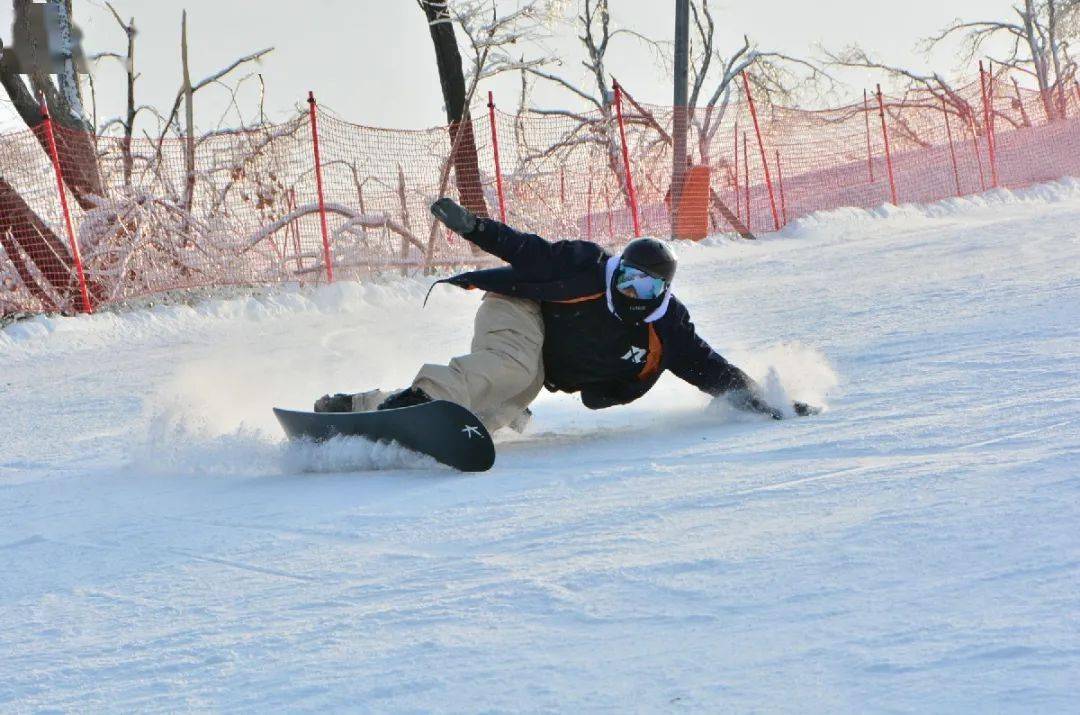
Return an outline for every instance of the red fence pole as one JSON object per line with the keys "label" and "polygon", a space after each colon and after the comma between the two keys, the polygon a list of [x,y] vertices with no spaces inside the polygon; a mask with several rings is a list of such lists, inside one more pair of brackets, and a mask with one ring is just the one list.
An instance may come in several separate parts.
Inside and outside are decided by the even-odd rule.
{"label": "red fence pole", "polygon": [[962,195],[957,160],[946,101],[944,97],[941,98],[943,112],[946,126],[952,165],[953,169],[957,195],[958,197]]}
{"label": "red fence pole", "polygon": [[749,229],[751,225],[751,201],[749,175],[748,146],[747,132],[743,132],[743,155],[744,177],[744,185],[746,216],[746,227]]}
{"label": "red fence pole", "polygon": [[327,220],[326,216],[318,132],[317,125],[317,105],[312,91],[308,97],[310,120],[313,142],[315,167],[322,237],[324,252],[324,260],[326,268],[328,282],[333,283],[333,264],[329,241]]}
{"label": "red fence pole", "polygon": [[495,105],[493,99],[493,92],[489,90],[489,100],[488,104],[491,129],[497,188],[501,222],[506,223],[506,213],[504,192],[502,179],[495,110]]}
{"label": "red fence pole", "polygon": [[776,161],[777,175],[779,187],[781,204],[781,212],[784,226],[788,221],[786,207],[786,201],[780,157],[779,151],[776,150],[775,155]]}
{"label": "red fence pole", "polygon": [[864,107],[865,129],[869,179],[870,183],[874,182],[873,162],[869,114],[868,93],[864,87]]}
{"label": "red fence pole", "polygon": [[43,116],[43,122],[52,163],[57,183],[58,192],[70,245],[80,287],[82,307],[82,312],[93,313],[93,309],[90,299],[79,247],[75,237],[69,206],[66,196],[61,165],[59,159],[51,116],[43,96],[40,100],[40,110]]}
{"label": "red fence pole", "polygon": [[616,81],[614,85],[616,110],[621,140],[625,175],[626,185],[631,210],[635,237],[641,237],[637,201],[630,167],[622,108],[622,92],[621,85]]}
{"label": "red fence pole", "polygon": [[882,130],[890,187],[892,202],[894,205],[898,205],[898,200],[893,167],[891,156],[891,151],[884,110],[883,96],[879,83],[876,91],[879,108],[879,114],[881,122]]}
{"label": "red fence pole", "polygon": [[979,64],[981,95],[982,96],[984,119],[984,128],[987,138],[988,151],[991,174],[991,185],[996,188],[998,185],[998,180],[995,151],[995,144],[991,121],[991,110],[987,93],[987,85],[985,69],[982,60]]}
{"label": "red fence pole", "polygon": [[771,209],[774,220],[775,231],[780,229],[780,221],[775,198],[769,167],[761,133],[755,105],[750,88],[747,75],[743,70],[742,77],[759,147],[765,179],[770,201]]}
{"label": "red fence pole", "polygon": [[740,197],[739,176],[739,137],[738,122],[736,122],[734,128],[734,188],[736,211],[737,218],[742,220],[742,205]]}

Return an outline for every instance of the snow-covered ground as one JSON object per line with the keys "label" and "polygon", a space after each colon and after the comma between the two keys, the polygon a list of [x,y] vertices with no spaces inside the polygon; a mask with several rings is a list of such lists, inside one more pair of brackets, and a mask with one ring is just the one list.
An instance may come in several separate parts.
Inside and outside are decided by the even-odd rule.
{"label": "snow-covered ground", "polygon": [[405,384],[420,363],[445,359],[466,347],[477,296],[442,287],[422,311],[423,281],[276,292],[265,297],[16,324],[0,334],[0,711],[355,710],[364,711],[744,711],[1075,712],[1080,700],[1080,182],[1065,181],[1020,192],[871,212],[842,210],[812,217],[758,242],[682,246],[677,288],[703,333],[725,355],[794,397],[828,404],[821,417],[775,422],[737,414],[702,414],[707,399],[668,375],[648,397],[629,407],[590,414],[571,397],[542,396],[529,434],[503,438],[494,470],[477,476],[452,473],[393,448],[348,444],[301,450],[283,445],[270,405],[305,407],[322,392]]}

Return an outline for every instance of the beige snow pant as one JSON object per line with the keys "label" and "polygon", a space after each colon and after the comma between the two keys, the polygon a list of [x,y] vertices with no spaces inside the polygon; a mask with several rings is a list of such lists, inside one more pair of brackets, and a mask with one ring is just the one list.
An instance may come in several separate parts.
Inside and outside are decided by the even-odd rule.
{"label": "beige snow pant", "polygon": [[[462,405],[474,412],[491,432],[505,426],[524,427],[526,409],[539,393],[544,383],[543,356],[544,326],[539,304],[535,301],[486,293],[475,317],[471,352],[451,359],[448,365],[424,364],[412,384],[435,399],[445,399]],[[388,394],[378,389],[354,397],[354,409],[374,409]]]}

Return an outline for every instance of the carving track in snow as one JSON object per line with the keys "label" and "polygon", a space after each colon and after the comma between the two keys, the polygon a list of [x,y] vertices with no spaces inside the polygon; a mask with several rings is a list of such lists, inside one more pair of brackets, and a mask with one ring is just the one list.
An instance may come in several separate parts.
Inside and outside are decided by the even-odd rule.
{"label": "carving track in snow", "polygon": [[758,242],[683,246],[678,289],[702,332],[723,354],[793,396],[825,401],[830,409],[818,418],[775,422],[736,415],[701,415],[705,399],[669,376],[647,398],[625,409],[591,413],[567,396],[543,396],[530,434],[504,439],[494,471],[473,477],[447,472],[396,448],[346,444],[308,451],[282,445],[269,406],[303,406],[321,392],[403,384],[421,362],[443,360],[466,347],[477,296],[439,289],[425,312],[419,306],[424,284],[352,285],[88,318],[31,321],[0,332],[0,710],[354,709],[377,711],[582,710],[801,711],[874,710],[1065,711],[1075,707],[1080,671],[1080,306],[1080,183],[1065,181],[1020,192],[871,212],[842,210],[810,217]]}

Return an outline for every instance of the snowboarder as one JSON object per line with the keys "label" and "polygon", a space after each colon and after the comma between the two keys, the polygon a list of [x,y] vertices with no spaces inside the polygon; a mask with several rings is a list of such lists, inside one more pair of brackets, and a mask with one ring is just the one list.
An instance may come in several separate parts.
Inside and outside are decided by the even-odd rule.
{"label": "snowboarder", "polygon": [[[405,407],[440,399],[458,403],[474,412],[491,432],[508,425],[521,431],[530,414],[527,408],[542,389],[579,393],[586,408],[599,409],[630,403],[649,391],[665,369],[714,397],[724,396],[733,406],[782,419],[784,412],[766,403],[758,386],[743,371],[729,363],[697,335],[687,309],[671,292],[677,259],[668,246],[652,237],[632,240],[618,256],[609,253],[595,243],[577,240],[551,242],[486,218],[479,218],[447,197],[432,204],[431,211],[448,228],[485,251],[507,262],[509,266],[468,272],[436,282],[487,291],[476,314],[471,352],[452,359],[448,365],[424,364],[409,388],[390,393],[377,390],[354,394],[325,395],[315,402],[315,412],[371,411]],[[795,402],[796,414],[812,414],[813,408]]]}

